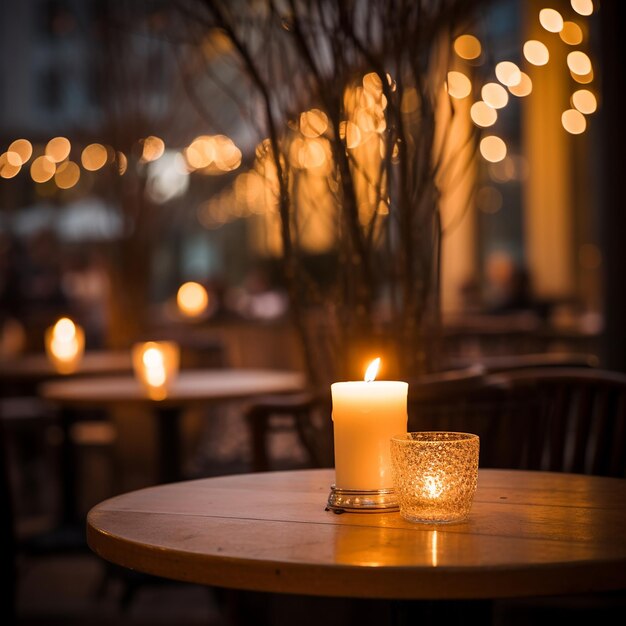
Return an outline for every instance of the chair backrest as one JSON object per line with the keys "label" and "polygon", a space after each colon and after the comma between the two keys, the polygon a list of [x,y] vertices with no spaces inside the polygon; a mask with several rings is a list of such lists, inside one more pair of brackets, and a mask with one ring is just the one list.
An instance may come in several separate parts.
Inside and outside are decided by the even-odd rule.
{"label": "chair backrest", "polygon": [[511,370],[476,378],[472,386],[440,385],[436,393],[410,393],[409,426],[411,430],[451,430],[477,433],[481,440],[480,463],[482,467],[499,467],[570,472],[626,477],[626,375],[599,369],[576,367],[542,367]]}
{"label": "chair backrest", "polygon": [[499,373],[493,376],[506,388],[507,393],[517,408],[515,413],[519,423],[512,426],[511,432],[516,433],[525,444],[524,466],[534,469],[626,477],[626,374],[599,369],[569,368],[536,368]]}

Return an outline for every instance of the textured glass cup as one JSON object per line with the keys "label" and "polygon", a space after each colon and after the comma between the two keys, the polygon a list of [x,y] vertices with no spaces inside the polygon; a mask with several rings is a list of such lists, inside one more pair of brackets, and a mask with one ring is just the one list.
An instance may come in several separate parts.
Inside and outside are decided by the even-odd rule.
{"label": "textured glass cup", "polygon": [[394,436],[391,440],[391,458],[394,486],[402,517],[410,522],[437,523],[447,523],[460,521],[467,517],[471,508],[477,484],[479,452],[479,438],[476,434],[439,431],[430,432],[411,432]]}

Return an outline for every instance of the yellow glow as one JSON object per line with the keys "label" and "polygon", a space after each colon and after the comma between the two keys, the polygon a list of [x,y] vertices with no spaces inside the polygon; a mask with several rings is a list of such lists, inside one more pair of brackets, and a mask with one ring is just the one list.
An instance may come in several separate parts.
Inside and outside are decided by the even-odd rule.
{"label": "yellow glow", "polygon": [[506,157],[507,150],[505,142],[497,136],[491,135],[482,139],[480,143],[480,150],[481,154],[485,160],[494,163],[501,161]]}
{"label": "yellow glow", "polygon": [[504,61],[497,64],[495,68],[495,72],[496,76],[501,83],[509,87],[518,85],[521,81],[521,72],[519,68],[514,62]]}
{"label": "yellow glow", "polygon": [[539,20],[543,28],[549,32],[556,33],[560,32],[563,28],[563,18],[559,12],[550,8],[543,8],[539,14]]}
{"label": "yellow glow", "polygon": [[583,39],[583,34],[582,30],[578,24],[574,22],[570,21],[565,21],[563,27],[563,28],[559,34],[562,40],[566,43],[570,45],[577,45],[581,43]]}
{"label": "yellow glow", "polygon": [[203,313],[206,309],[209,299],[206,289],[200,284],[196,282],[187,282],[179,287],[177,294],[177,304],[180,312],[189,317],[195,317]]}
{"label": "yellow glow", "polygon": [[542,66],[548,63],[549,59],[549,52],[545,44],[537,40],[529,40],[524,43],[523,49],[523,53],[528,62],[537,66]]}
{"label": "yellow glow", "polygon": [[595,112],[597,108],[597,103],[595,95],[591,91],[584,89],[575,91],[572,97],[572,104],[577,110],[584,114],[591,114]]}
{"label": "yellow glow", "polygon": [[71,147],[70,141],[64,137],[55,137],[48,142],[45,149],[45,155],[49,157],[54,163],[59,163],[68,157]]}
{"label": "yellow glow", "polygon": [[61,189],[68,189],[76,185],[80,178],[80,169],[78,165],[70,160],[59,165],[55,174],[55,184]]}
{"label": "yellow glow", "polygon": [[447,77],[447,89],[450,96],[459,99],[467,97],[471,92],[471,82],[465,74],[457,71],[449,71]]}
{"label": "yellow glow", "polygon": [[519,84],[514,86],[509,87],[509,91],[514,95],[518,97],[523,97],[529,95],[532,91],[532,82],[529,76],[525,73],[521,71],[521,80]]}
{"label": "yellow glow", "polygon": [[33,181],[39,183],[43,183],[49,180],[54,176],[56,169],[55,163],[49,156],[42,155],[34,160],[31,165],[30,171]]}
{"label": "yellow glow", "polygon": [[567,56],[567,63],[570,70],[575,74],[583,76],[589,74],[592,70],[591,62],[587,54],[581,51],[572,51]]}
{"label": "yellow glow", "polygon": [[456,38],[454,45],[454,49],[457,55],[462,58],[468,60],[472,60],[478,58],[481,54],[481,42],[474,36],[467,33]]}
{"label": "yellow glow", "polygon": [[7,152],[12,152],[18,154],[21,160],[20,166],[24,164],[29,160],[32,155],[32,144],[28,140],[24,139],[19,139],[12,142],[8,148]]}
{"label": "yellow glow", "polygon": [[305,112],[300,115],[300,130],[303,135],[310,138],[318,137],[326,131],[328,126],[328,119],[325,113],[318,109],[312,109],[312,110]]}
{"label": "yellow glow", "polygon": [[593,68],[590,72],[584,75],[580,75],[574,72],[570,72],[572,79],[581,84],[588,84],[592,82],[594,78]]}
{"label": "yellow glow", "polygon": [[105,165],[108,157],[106,148],[102,145],[97,143],[92,143],[85,147],[81,155],[81,161],[84,168],[90,171],[97,171]]}
{"label": "yellow glow", "polygon": [[593,12],[593,4],[592,0],[571,0],[571,5],[574,11],[581,15],[586,16],[590,16]]}
{"label": "yellow glow", "polygon": [[375,358],[368,366],[365,373],[364,378],[365,382],[371,382],[375,380],[378,373],[381,361],[380,357]]}
{"label": "yellow glow", "polygon": [[508,102],[508,93],[500,84],[491,82],[486,84],[482,87],[481,94],[482,98],[486,104],[495,109],[499,109],[505,107]]}
{"label": "yellow glow", "polygon": [[164,154],[165,146],[163,140],[155,136],[148,136],[143,141],[142,157],[143,161],[148,162],[154,161],[160,158]]}
{"label": "yellow glow", "polygon": [[584,132],[586,128],[586,120],[583,114],[579,111],[575,109],[569,109],[563,113],[561,118],[564,129],[571,134],[580,134]]}
{"label": "yellow glow", "polygon": [[484,127],[492,126],[497,121],[497,111],[482,101],[478,101],[471,106],[470,113],[471,119],[477,126]]}

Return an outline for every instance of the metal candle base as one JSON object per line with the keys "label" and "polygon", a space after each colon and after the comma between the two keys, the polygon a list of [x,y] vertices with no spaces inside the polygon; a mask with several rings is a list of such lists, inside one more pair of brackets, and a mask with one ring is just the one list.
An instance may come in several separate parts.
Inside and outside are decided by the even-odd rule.
{"label": "metal candle base", "polygon": [[336,513],[353,512],[365,513],[370,512],[384,512],[397,511],[399,507],[394,489],[366,490],[352,490],[337,488],[333,483],[328,499],[326,509]]}

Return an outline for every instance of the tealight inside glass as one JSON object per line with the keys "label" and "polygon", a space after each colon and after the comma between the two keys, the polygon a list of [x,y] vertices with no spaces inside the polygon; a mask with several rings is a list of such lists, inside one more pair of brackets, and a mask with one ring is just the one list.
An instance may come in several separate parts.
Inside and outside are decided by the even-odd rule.
{"label": "tealight inside glass", "polygon": [[435,523],[446,523],[462,521],[469,514],[477,484],[479,452],[479,438],[476,434],[439,431],[411,432],[394,436],[391,440],[391,458],[394,486],[402,517],[410,522]]}

